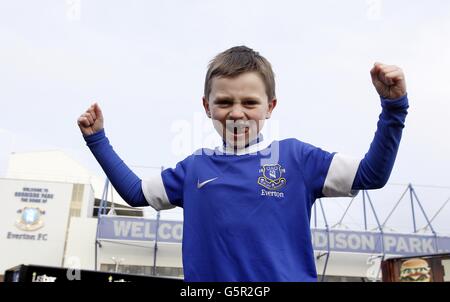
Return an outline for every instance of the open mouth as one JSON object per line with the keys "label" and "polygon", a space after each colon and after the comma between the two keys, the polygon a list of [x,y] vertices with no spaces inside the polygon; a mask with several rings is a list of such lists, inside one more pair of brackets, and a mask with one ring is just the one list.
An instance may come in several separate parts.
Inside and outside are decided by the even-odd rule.
{"label": "open mouth", "polygon": [[250,128],[251,127],[234,127],[231,129],[227,128],[227,132],[230,134],[231,134],[236,138],[237,138],[248,135]]}
{"label": "open mouth", "polygon": [[228,120],[223,124],[221,124],[222,127],[221,132],[224,140],[231,144],[242,144],[248,142],[250,138],[254,132],[254,128],[252,122],[253,121],[241,120],[236,121]]}

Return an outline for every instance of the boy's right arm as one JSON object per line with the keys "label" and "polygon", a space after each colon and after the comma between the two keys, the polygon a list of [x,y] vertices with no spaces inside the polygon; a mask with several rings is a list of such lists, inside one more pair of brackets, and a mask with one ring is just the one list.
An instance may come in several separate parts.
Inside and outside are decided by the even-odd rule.
{"label": "boy's right arm", "polygon": [[78,122],[79,127],[88,146],[95,157],[103,169],[108,178],[121,197],[131,206],[135,207],[146,206],[150,205],[157,210],[174,208],[164,197],[160,198],[161,194],[154,194],[147,200],[142,189],[142,181],[124,162],[113,149],[106,136],[103,126],[103,114],[98,104],[96,102],[90,107],[79,117]]}

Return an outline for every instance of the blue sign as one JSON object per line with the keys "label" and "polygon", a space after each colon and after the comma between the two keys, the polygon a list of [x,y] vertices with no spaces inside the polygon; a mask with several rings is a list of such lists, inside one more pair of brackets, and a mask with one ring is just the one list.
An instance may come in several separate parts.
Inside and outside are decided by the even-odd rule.
{"label": "blue sign", "polygon": [[313,245],[315,250],[339,252],[364,253],[375,254],[380,254],[405,255],[403,256],[425,254],[450,253],[450,237],[428,235],[389,233],[370,232],[354,231],[332,230],[328,232],[323,229],[312,229],[312,235]]}
{"label": "blue sign", "polygon": [[[393,233],[388,233],[356,231],[336,230],[312,229],[311,233],[314,250],[319,251],[344,252],[353,253],[403,255],[403,256],[425,254],[450,253],[450,237],[426,235]],[[112,216],[101,216],[99,220],[98,239],[132,241],[154,241],[158,234],[158,242],[175,243],[182,243],[183,222],[179,221],[170,221],[160,220],[159,225],[158,232],[156,232],[157,221],[143,218],[139,218]]]}
{"label": "blue sign", "polygon": [[181,243],[182,241],[182,235],[183,223],[179,221],[170,221],[160,220],[159,224],[158,233],[156,231],[157,221],[143,218],[120,217],[116,216],[101,216],[99,219],[98,234],[98,239],[119,240],[142,241],[154,241],[158,234],[158,242]]}

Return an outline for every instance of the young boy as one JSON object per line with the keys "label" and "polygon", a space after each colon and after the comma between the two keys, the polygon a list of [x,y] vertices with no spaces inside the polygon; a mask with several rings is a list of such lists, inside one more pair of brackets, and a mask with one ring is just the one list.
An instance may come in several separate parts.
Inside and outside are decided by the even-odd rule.
{"label": "young boy", "polygon": [[322,197],[355,196],[359,190],[376,189],[383,187],[387,182],[395,160],[408,107],[405,82],[402,70],[398,67],[376,63],[371,71],[372,81],[381,99],[382,110],[375,135],[368,152],[361,161],[336,153],[330,153],[295,139],[268,142],[263,139],[260,132],[265,120],[269,118],[277,103],[274,78],[270,63],[255,51],[244,46],[239,46],[226,50],[218,55],[210,62],[205,82],[203,105],[206,113],[223,139],[223,145],[213,150],[201,149],[177,164],[174,169],[166,169],[158,177],[143,181],[132,172],[112,149],[103,129],[103,115],[97,103],[93,104],[78,120],[78,124],[89,147],[119,194],[132,206],[151,206],[157,210],[168,209],[178,206],[184,209],[183,246],[183,264],[186,281],[317,281],[310,229],[311,207],[316,199]]}

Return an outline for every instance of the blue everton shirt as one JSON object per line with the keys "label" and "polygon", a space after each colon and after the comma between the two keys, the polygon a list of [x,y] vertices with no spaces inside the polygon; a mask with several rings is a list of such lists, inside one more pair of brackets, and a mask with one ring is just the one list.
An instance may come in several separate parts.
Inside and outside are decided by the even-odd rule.
{"label": "blue everton shirt", "polygon": [[[167,169],[161,173],[161,179],[143,181],[143,191],[147,200],[154,200],[159,193],[160,208],[178,206],[184,208],[183,249],[183,264],[186,281],[313,281],[317,280],[310,229],[311,208],[316,198],[324,196],[324,192],[332,192],[334,196],[350,196],[352,184],[359,162],[336,154],[332,154],[295,139],[288,139],[274,142],[269,145],[263,141],[238,152],[218,148],[214,150],[204,149],[198,151],[181,162],[173,169]],[[346,177],[336,176],[336,172],[346,165]],[[341,183],[334,183],[338,177]]]}
{"label": "blue everton shirt", "polygon": [[377,125],[377,129],[369,150],[361,161],[338,153],[330,153],[295,139],[268,142],[260,141],[238,151],[221,148],[199,150],[179,163],[172,169],[166,169],[160,175],[143,181],[128,167],[112,148],[103,129],[85,138],[87,144],[117,191],[130,206],[151,206],[157,210],[169,209],[178,206],[184,208],[183,262],[186,281],[317,281],[310,231],[310,210],[316,198],[323,197],[354,196],[357,191],[382,188],[387,182],[395,161],[409,105],[407,95],[395,100],[381,99],[382,110]]}

